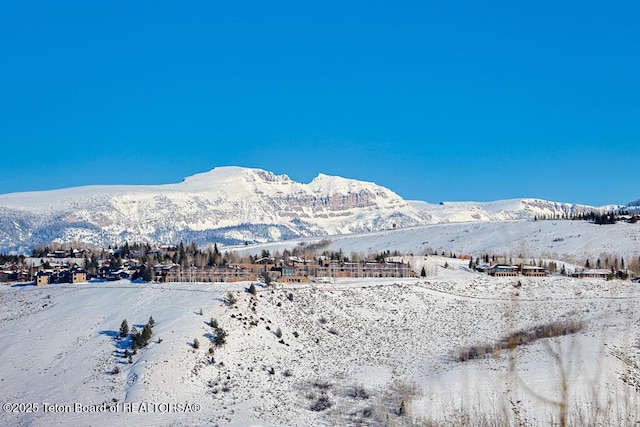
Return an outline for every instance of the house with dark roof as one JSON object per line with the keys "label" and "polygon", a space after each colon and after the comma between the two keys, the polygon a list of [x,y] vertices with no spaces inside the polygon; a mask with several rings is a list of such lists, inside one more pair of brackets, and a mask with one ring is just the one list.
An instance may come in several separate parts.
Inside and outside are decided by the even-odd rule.
{"label": "house with dark roof", "polygon": [[548,275],[546,270],[542,267],[535,266],[529,265],[523,265],[521,269],[521,272],[523,276],[534,277],[543,277]]}
{"label": "house with dark roof", "polygon": [[572,277],[583,278],[600,278],[605,279],[609,278],[609,276],[613,274],[610,270],[606,269],[584,269],[586,270],[577,271],[572,274]]}
{"label": "house with dark roof", "polygon": [[493,266],[491,270],[489,270],[489,274],[496,277],[501,277],[518,276],[518,266],[502,265],[498,264],[498,265]]}

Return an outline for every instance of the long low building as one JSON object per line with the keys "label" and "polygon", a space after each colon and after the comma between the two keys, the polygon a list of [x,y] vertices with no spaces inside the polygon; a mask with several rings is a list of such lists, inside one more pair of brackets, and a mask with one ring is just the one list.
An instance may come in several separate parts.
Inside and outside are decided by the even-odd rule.
{"label": "long low building", "polygon": [[503,265],[495,265],[489,270],[489,274],[493,276],[500,277],[513,276],[517,276],[519,273],[517,266]]}
{"label": "long low building", "polygon": [[210,267],[190,267],[184,268],[176,264],[159,264],[154,266],[154,280],[165,282],[227,282],[256,280],[255,274],[247,268],[240,266]]}
{"label": "long low building", "polygon": [[322,264],[309,267],[309,272],[312,276],[319,277],[329,277],[338,278],[342,277],[355,278],[397,278],[416,277],[417,275],[411,268],[410,264],[399,262],[372,262],[368,261],[354,262],[324,261]]}
{"label": "long low building", "polygon": [[527,265],[523,265],[525,266],[522,266],[521,272],[523,276],[534,277],[543,277],[548,275],[546,270],[542,267]]}
{"label": "long low building", "polygon": [[614,274],[610,270],[604,269],[584,269],[586,270],[577,271],[572,274],[572,277],[583,278],[600,278],[605,279]]}
{"label": "long low building", "polygon": [[311,281],[310,277],[353,278],[401,278],[417,276],[409,264],[401,262],[342,262],[325,260],[317,263],[313,262],[293,265],[257,264],[240,264],[221,267],[182,267],[176,264],[158,264],[154,266],[154,280],[165,282],[222,282],[245,281],[263,279],[269,276],[272,280],[289,283],[306,283]]}
{"label": "long low building", "polygon": [[543,277],[548,275],[547,270],[542,267],[527,265],[518,266],[512,265],[504,265],[498,264],[496,265],[482,264],[476,267],[476,270],[496,277],[511,277],[520,275],[531,277]]}

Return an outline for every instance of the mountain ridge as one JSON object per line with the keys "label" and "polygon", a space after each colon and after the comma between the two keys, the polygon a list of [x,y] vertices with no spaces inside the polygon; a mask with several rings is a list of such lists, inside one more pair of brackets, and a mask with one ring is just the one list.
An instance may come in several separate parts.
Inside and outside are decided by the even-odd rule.
{"label": "mountain ridge", "polygon": [[190,176],[175,184],[147,185],[84,186],[53,190],[4,194],[0,196],[0,250],[11,252],[24,252],[35,246],[52,242],[69,243],[74,241],[104,246],[125,241],[144,241],[156,244],[193,241],[199,244],[236,244],[244,242],[263,242],[308,236],[358,233],[439,223],[469,221],[505,221],[533,219],[537,215],[558,215],[591,211],[620,206],[597,207],[532,199],[514,199],[490,202],[445,202],[437,205],[419,201],[407,201],[391,190],[371,182],[320,174],[307,184],[295,182],[287,175],[278,175],[261,169],[226,166]]}

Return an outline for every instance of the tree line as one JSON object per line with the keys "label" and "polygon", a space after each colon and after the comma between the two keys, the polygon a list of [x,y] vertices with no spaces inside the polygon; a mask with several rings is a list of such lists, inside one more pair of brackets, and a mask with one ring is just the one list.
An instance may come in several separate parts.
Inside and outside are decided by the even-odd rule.
{"label": "tree line", "polygon": [[575,213],[549,214],[536,214],[534,217],[534,221],[550,220],[581,220],[593,222],[595,224],[602,225],[615,224],[619,221],[624,220],[630,223],[636,223],[640,220],[640,216],[636,213],[633,214],[626,210],[618,210],[614,211],[608,211],[606,212],[594,211]]}

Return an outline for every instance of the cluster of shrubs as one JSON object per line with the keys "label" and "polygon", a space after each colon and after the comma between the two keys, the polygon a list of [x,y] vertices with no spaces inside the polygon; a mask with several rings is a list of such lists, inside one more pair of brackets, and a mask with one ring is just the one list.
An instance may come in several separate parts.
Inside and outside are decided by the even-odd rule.
{"label": "cluster of shrubs", "polygon": [[153,317],[151,316],[148,321],[143,328],[142,331],[138,331],[134,325],[129,331],[129,326],[126,319],[123,320],[120,327],[119,334],[121,338],[125,338],[130,335],[131,341],[131,349],[135,352],[137,349],[142,348],[147,346],[151,338],[153,333],[152,329],[155,323]]}
{"label": "cluster of shrubs", "polygon": [[210,325],[212,328],[215,341],[214,342],[216,346],[221,346],[225,344],[226,342],[227,333],[224,329],[220,327],[217,321],[217,320],[212,318],[210,321]]}
{"label": "cluster of shrubs", "polygon": [[501,339],[496,343],[492,344],[480,345],[468,347],[460,350],[457,357],[457,361],[464,361],[499,355],[502,350],[512,350],[519,346],[528,344],[539,339],[565,335],[576,333],[584,329],[584,323],[576,321],[567,321],[563,322],[554,322],[513,333],[508,336]]}
{"label": "cluster of shrubs", "polygon": [[311,400],[309,408],[311,411],[318,412],[323,411],[333,406],[333,403],[328,396],[327,392],[331,389],[332,385],[329,383],[318,381],[312,383],[313,387],[319,391],[319,396],[312,392],[307,395],[307,399]]}

